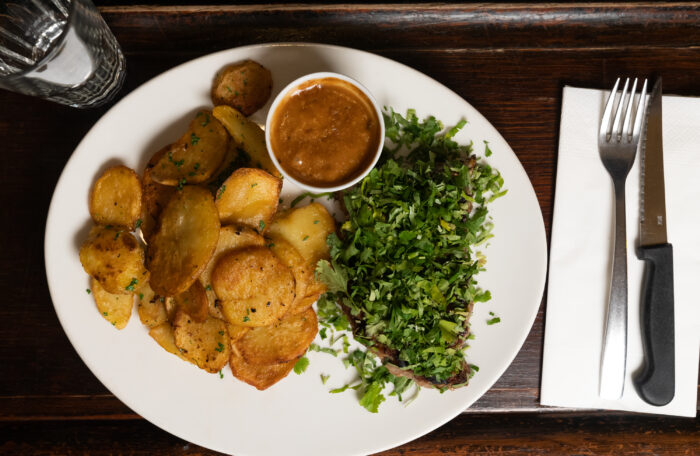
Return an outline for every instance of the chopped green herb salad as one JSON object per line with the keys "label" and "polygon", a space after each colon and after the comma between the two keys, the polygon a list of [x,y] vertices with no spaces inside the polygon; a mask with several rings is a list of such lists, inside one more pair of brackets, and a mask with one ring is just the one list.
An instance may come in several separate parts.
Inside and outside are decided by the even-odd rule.
{"label": "chopped green herb salad", "polygon": [[[490,293],[478,287],[475,276],[484,269],[485,259],[477,249],[492,237],[492,226],[486,205],[506,193],[500,173],[475,157],[471,145],[459,145],[452,138],[467,122],[463,121],[446,131],[441,122],[431,116],[421,121],[411,109],[405,117],[390,110],[385,116],[387,140],[380,163],[360,184],[345,193],[344,200],[349,219],[342,225],[340,236],[330,235],[327,241],[331,252],[331,262],[320,261],[316,270],[317,277],[328,286],[328,292],[318,303],[321,325],[338,330],[347,329],[342,314],[331,309],[338,302],[348,316],[355,340],[370,348],[371,356],[359,350],[351,353],[350,362],[360,373],[360,383],[337,388],[334,392],[351,388],[359,390],[362,405],[374,413],[384,397],[381,393],[386,384],[394,383],[394,395],[400,396],[412,383],[408,378],[391,375],[402,372],[424,384],[429,383],[442,390],[465,385],[474,370],[465,361],[464,351],[469,335],[469,319],[474,303],[489,301]],[[384,365],[377,365],[373,355],[379,356]]]}

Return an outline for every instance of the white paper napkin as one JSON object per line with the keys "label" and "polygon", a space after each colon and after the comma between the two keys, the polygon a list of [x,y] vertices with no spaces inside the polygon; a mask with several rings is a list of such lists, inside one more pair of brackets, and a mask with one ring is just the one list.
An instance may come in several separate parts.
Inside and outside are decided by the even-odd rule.
{"label": "white paper napkin", "polygon": [[663,96],[663,133],[668,241],[673,245],[674,265],[676,386],[674,399],[667,406],[657,407],[647,404],[637,395],[631,379],[643,363],[639,310],[643,264],[635,255],[639,229],[640,160],[638,155],[626,182],[628,275],[628,336],[627,371],[623,397],[614,401],[601,399],[598,395],[601,351],[609,286],[613,232],[613,190],[611,180],[600,160],[597,145],[597,132],[608,93],[598,90],[564,87],[550,257],[541,399],[542,405],[621,410],[696,417],[700,339],[700,98]]}

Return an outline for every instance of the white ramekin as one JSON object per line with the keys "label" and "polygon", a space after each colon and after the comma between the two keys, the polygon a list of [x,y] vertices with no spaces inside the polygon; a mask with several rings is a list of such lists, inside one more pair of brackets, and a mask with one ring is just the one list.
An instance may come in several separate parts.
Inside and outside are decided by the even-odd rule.
{"label": "white ramekin", "polygon": [[[375,166],[381,154],[384,142],[385,130],[385,126],[384,121],[380,107],[373,95],[363,85],[351,78],[341,74],[330,72],[318,72],[303,76],[293,81],[282,90],[273,101],[267,115],[265,129],[265,138],[269,156],[276,167],[283,176],[285,180],[289,180],[296,185],[307,191],[315,193],[334,192],[342,190],[352,186],[361,181]],[[371,163],[362,173],[351,180],[339,185],[328,187],[317,187],[300,182],[288,174],[278,161],[272,148],[270,139],[271,123],[276,110],[280,103],[288,93],[305,82],[316,79],[322,79],[325,78],[335,78],[346,82],[354,86],[367,96],[375,110],[380,126],[380,138],[378,145]]]}

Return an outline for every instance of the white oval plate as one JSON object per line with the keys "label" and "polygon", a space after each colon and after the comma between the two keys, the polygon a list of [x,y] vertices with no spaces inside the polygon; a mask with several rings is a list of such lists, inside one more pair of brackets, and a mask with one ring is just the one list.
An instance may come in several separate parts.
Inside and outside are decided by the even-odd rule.
{"label": "white oval plate", "polygon": [[[530,182],[518,159],[500,134],[478,111],[452,91],[422,73],[388,59],[349,48],[310,44],[268,44],[236,48],[205,56],[176,67],[147,82],[120,101],[98,121],[75,150],[58,181],[48,215],[45,238],[45,263],[49,287],[57,315],[73,346],[89,368],[110,391],[134,411],[166,431],[203,447],[238,455],[357,455],[382,451],[424,435],[456,416],[483,395],[509,366],[527,336],[542,300],[546,268],[546,237],[540,207]],[[85,292],[89,281],[80,264],[77,252],[91,224],[87,201],[92,183],[106,167],[120,163],[141,171],[151,154],[179,137],[197,108],[210,105],[209,90],[214,73],[226,64],[248,58],[255,59],[272,71],[274,82],[272,98],[291,80],[310,72],[330,71],[345,74],[363,83],[383,106],[391,106],[400,114],[413,107],[421,117],[432,114],[449,126],[466,117],[468,123],[456,139],[461,142],[473,140],[476,153],[482,156],[485,139],[494,153],[486,160],[502,172],[508,194],[491,205],[495,236],[486,250],[488,270],[477,277],[481,286],[492,291],[493,300],[476,306],[471,325],[476,336],[466,354],[469,362],[481,368],[467,387],[444,393],[423,389],[417,399],[407,407],[390,396],[375,415],[362,408],[354,391],[330,395],[328,391],[352,379],[352,368],[346,370],[340,360],[323,353],[309,353],[310,366],[302,376],[293,374],[263,393],[233,378],[227,366],[223,380],[168,354],[151,339],[135,314],[126,329],[117,331],[97,313],[92,297]],[[490,310],[503,319],[499,325],[486,326]],[[263,125],[268,105],[252,117]],[[326,386],[321,383],[319,374],[331,374]],[[285,188],[286,195],[296,190]]]}

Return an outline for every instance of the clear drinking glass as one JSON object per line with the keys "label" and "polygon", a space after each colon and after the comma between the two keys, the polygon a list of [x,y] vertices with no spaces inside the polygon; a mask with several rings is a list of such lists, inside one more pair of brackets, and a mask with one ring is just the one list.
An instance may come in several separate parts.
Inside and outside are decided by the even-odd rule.
{"label": "clear drinking glass", "polygon": [[90,0],[0,0],[0,87],[16,92],[39,97],[75,107],[85,108],[101,105],[110,100],[121,87],[125,74],[125,63],[123,55],[115,38]]}

